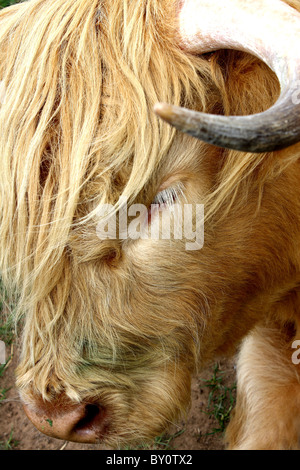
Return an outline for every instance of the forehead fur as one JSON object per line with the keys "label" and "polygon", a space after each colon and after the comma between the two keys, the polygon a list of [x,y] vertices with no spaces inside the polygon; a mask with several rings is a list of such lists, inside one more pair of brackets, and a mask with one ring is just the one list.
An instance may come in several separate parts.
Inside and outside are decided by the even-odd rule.
{"label": "forehead fur", "polygon": [[[32,0],[0,12],[0,77],[6,88],[0,115],[2,172],[0,210],[0,259],[2,275],[6,284],[19,293],[23,311],[36,304],[56,286],[65,268],[65,260],[72,256],[71,247],[77,229],[92,220],[98,205],[104,202],[115,203],[122,194],[133,200],[154,181],[159,181],[163,169],[173,170],[178,160],[181,166],[197,153],[207,154],[202,144],[189,138],[186,142],[170,127],[155,116],[152,106],[157,102],[165,102],[205,111],[227,113],[255,112],[271,103],[278,91],[276,80],[256,59],[228,53],[227,62],[232,73],[223,75],[218,52],[211,60],[186,54],[178,46],[176,38],[175,1],[163,0],[140,1],[122,0],[102,0],[62,2],[58,0]],[[227,151],[227,158],[218,177],[216,190],[207,198],[213,212],[236,191],[244,176],[259,166],[265,156],[249,156]],[[269,95],[261,91],[257,73],[269,83]],[[248,80],[237,80],[247,69]],[[229,96],[226,91],[227,84],[231,91]],[[230,75],[230,84],[225,78]]]}

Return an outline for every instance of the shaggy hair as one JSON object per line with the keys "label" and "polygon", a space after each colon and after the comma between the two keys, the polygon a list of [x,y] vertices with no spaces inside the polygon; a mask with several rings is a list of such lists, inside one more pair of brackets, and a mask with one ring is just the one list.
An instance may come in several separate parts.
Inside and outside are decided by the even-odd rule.
{"label": "shaggy hair", "polygon": [[[277,307],[296,286],[299,259],[296,254],[299,241],[299,220],[294,217],[300,205],[294,193],[299,184],[299,147],[270,154],[249,154],[215,148],[179,133],[155,116],[153,109],[155,102],[166,102],[212,113],[225,114],[251,114],[268,108],[278,97],[279,85],[273,73],[256,58],[236,51],[223,51],[200,56],[186,54],[176,41],[175,0],[32,0],[0,11],[0,78],[6,87],[0,113],[1,182],[0,187],[0,270],[6,288],[18,298],[16,317],[24,323],[22,356],[17,372],[17,383],[26,402],[33,404],[39,397],[50,404],[63,395],[73,402],[87,400],[99,401],[107,408],[110,420],[107,442],[116,445],[155,436],[189,408],[191,374],[219,355],[232,352],[250,329],[268,315],[276,316]],[[100,204],[112,203],[117,211],[120,196],[127,196],[129,203],[141,202],[149,207],[163,182],[179,181],[184,185],[186,202],[204,202],[206,211],[205,246],[200,252],[186,252],[182,240],[137,241],[99,240],[96,233],[97,214]],[[283,313],[283,322],[295,320],[292,314]],[[287,2],[300,11],[300,0]]]}

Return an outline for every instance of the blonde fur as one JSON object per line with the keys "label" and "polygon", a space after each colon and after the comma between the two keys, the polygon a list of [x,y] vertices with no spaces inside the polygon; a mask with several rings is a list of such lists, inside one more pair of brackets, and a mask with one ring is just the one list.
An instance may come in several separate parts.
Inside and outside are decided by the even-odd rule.
{"label": "blonde fur", "polygon": [[[233,352],[240,341],[261,318],[270,314],[273,305],[296,288],[299,280],[299,220],[294,215],[300,207],[298,184],[299,146],[273,154],[255,155],[217,149],[177,133],[153,114],[155,102],[167,102],[209,112],[229,114],[250,114],[265,109],[276,100],[279,90],[277,79],[266,66],[248,55],[232,51],[218,51],[210,57],[192,56],[181,50],[176,39],[175,0],[31,0],[0,12],[0,77],[6,89],[0,112],[1,183],[0,188],[0,269],[5,286],[18,297],[16,317],[24,323],[22,357],[17,373],[17,383],[24,399],[33,409],[39,401],[54,403],[61,395],[73,403],[88,400],[99,401],[108,410],[109,422],[108,442],[114,445],[153,437],[188,409],[191,375],[199,368],[220,354]],[[151,203],[163,182],[172,177],[184,184],[186,201],[204,203],[206,208],[205,248],[197,253],[186,253],[183,241],[100,241],[96,234],[96,215],[100,204],[112,203],[117,210],[120,196],[126,196],[129,202]],[[300,10],[300,0],[294,0],[291,5]]]}
{"label": "blonde fur", "polygon": [[237,378],[239,383],[237,403],[233,417],[226,433],[231,449],[240,450],[244,449],[255,450],[299,450],[299,440],[300,418],[299,410],[300,404],[300,387],[299,366],[294,365],[291,359],[291,345],[285,337],[285,332],[277,328],[258,327],[244,340],[239,357]]}

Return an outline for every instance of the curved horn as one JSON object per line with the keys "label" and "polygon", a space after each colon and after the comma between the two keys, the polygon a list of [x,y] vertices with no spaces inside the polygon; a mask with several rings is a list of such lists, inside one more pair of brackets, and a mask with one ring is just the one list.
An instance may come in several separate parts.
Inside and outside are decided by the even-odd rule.
{"label": "curved horn", "polygon": [[156,104],[154,109],[157,115],[183,132],[220,147],[252,152],[266,152],[285,148],[300,141],[300,101],[296,94],[300,89],[300,13],[279,0],[183,0],[179,12],[179,31],[182,47],[187,51],[198,54],[220,49],[234,49],[248,52],[264,61],[276,74],[281,86],[281,94],[274,106],[264,112],[247,116],[223,116],[201,113],[162,103]]}

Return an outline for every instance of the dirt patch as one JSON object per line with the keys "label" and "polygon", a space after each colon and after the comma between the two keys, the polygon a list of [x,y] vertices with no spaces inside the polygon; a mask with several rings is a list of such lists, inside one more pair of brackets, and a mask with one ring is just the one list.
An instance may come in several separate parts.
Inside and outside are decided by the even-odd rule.
{"label": "dirt patch", "polygon": [[[0,390],[9,389],[5,394],[5,398],[1,400],[0,411],[0,437],[1,447],[16,450],[95,450],[108,449],[100,445],[91,445],[66,442],[48,437],[38,432],[25,415],[14,384],[14,372],[17,361],[17,356],[15,352],[13,358],[0,379]],[[218,422],[213,415],[207,408],[209,400],[210,389],[205,381],[211,381],[214,369],[212,365],[200,375],[193,380],[192,389],[192,406],[186,422],[179,423],[170,437],[158,438],[151,448],[175,450],[224,450],[223,436],[221,432],[215,433],[214,429],[218,426]],[[233,387],[235,379],[234,361],[221,361],[219,365],[220,369],[220,382],[223,387]],[[10,346],[7,350],[7,357],[10,357]],[[177,438],[173,436],[179,434]]]}

